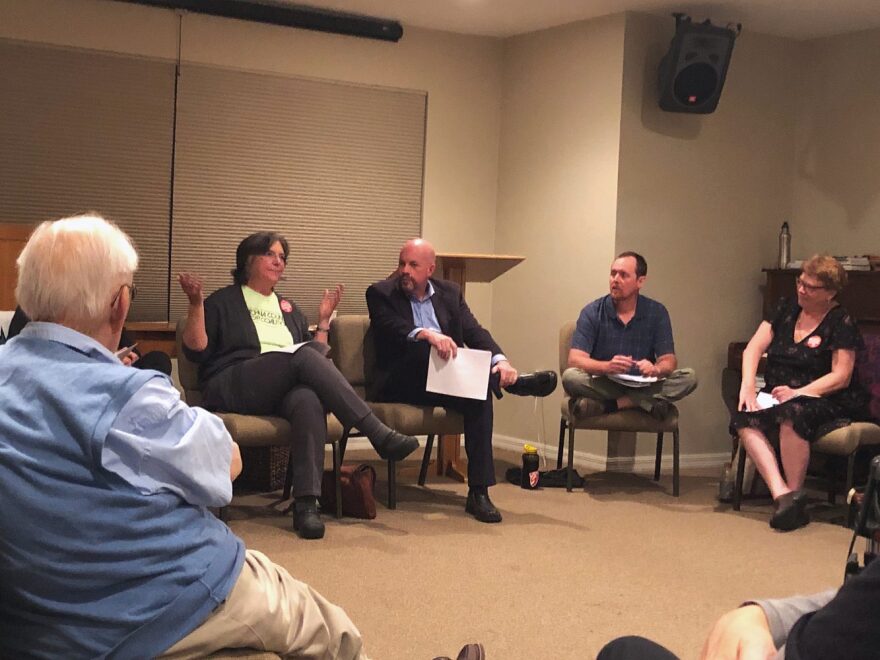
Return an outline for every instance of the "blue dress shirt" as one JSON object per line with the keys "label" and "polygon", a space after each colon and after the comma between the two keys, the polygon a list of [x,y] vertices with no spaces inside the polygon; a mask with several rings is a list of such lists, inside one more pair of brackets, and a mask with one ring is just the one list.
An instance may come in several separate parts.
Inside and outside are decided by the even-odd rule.
{"label": "blue dress shirt", "polygon": [[[420,300],[414,295],[408,295],[413,313],[413,318],[416,328],[407,335],[409,341],[418,341],[417,337],[420,332],[425,329],[431,330],[437,332],[442,332],[433,304],[432,299],[435,292],[434,288],[430,280],[427,283],[426,297]],[[503,360],[508,360],[503,354],[497,354],[492,356],[491,362],[492,366]]]}
{"label": "blue dress shirt", "polygon": [[[145,383],[124,406],[110,428],[102,450],[101,461],[103,467],[119,476],[145,494],[153,494],[163,490],[174,493],[190,504],[205,506],[225,506],[232,497],[230,470],[232,451],[232,440],[222,421],[216,416],[201,408],[190,407],[181,400],[180,394],[167,377],[156,372],[158,376]],[[98,360],[120,362],[112,352],[92,338],[67,327],[54,323],[32,322],[21,333],[64,343]]]}

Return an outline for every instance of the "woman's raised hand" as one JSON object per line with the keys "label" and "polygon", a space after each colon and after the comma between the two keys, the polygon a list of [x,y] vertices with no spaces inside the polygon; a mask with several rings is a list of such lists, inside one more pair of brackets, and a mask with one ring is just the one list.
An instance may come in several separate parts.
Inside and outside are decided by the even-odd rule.
{"label": "woman's raised hand", "polygon": [[204,298],[203,291],[203,283],[200,277],[196,274],[183,272],[185,273],[179,273],[177,278],[182,290],[187,297],[191,305],[197,305],[201,304]]}
{"label": "woman's raised hand", "polygon": [[344,292],[344,285],[338,284],[332,289],[325,289],[319,307],[319,320],[322,322],[329,322],[331,315],[336,309]]}

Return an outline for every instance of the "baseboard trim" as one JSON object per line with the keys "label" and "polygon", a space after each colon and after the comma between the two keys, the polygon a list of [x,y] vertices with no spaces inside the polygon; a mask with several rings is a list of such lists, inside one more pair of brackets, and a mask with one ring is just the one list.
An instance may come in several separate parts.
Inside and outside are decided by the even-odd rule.
{"label": "baseboard trim", "polygon": [[[640,455],[632,457],[609,457],[605,455],[574,449],[574,464],[577,469],[591,471],[630,472],[653,474],[655,459],[654,455]],[[541,444],[529,439],[522,439],[502,434],[494,433],[493,438],[493,447],[520,453],[524,444],[528,443],[536,446],[542,456],[546,459],[547,469],[554,469],[558,446],[555,442]],[[680,468],[720,468],[730,460],[730,453],[725,451],[713,453],[681,453],[680,458]],[[348,450],[368,449],[372,446],[365,437],[356,437],[348,440]],[[667,448],[661,466],[661,472],[665,474],[672,472],[671,454]],[[427,441],[424,436],[418,436],[422,452]],[[330,451],[329,445],[326,449]]]}
{"label": "baseboard trim", "polygon": [[[575,449],[574,456],[574,467],[591,471],[620,471],[652,474],[654,469],[655,455],[640,455],[632,457],[613,457]],[[521,452],[523,445],[527,442],[537,447],[539,451],[545,458],[548,466],[555,469],[555,460],[558,453],[558,444],[540,444],[530,440],[525,440],[502,434],[495,433],[493,437],[493,445],[498,448]],[[721,468],[730,458],[730,452],[718,452],[714,453],[680,453],[680,468]],[[665,452],[660,471],[664,473],[672,473],[672,465],[671,454]],[[566,460],[567,456],[562,457]]]}

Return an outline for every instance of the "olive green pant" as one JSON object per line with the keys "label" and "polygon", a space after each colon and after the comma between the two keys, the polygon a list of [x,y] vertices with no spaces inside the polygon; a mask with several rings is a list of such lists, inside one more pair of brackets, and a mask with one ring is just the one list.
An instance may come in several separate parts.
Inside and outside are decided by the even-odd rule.
{"label": "olive green pant", "polygon": [[649,412],[658,399],[673,402],[681,399],[695,390],[697,386],[697,378],[694,370],[689,368],[677,369],[665,379],[643,387],[626,387],[604,376],[592,376],[579,368],[568,368],[563,372],[562,381],[565,392],[572,397],[585,397],[602,401],[615,400],[625,396],[630,398],[637,406]]}

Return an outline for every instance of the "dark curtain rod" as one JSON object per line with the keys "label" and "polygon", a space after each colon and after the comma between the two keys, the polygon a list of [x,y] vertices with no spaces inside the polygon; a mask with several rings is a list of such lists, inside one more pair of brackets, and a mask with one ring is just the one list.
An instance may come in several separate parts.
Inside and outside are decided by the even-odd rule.
{"label": "dark curtain rod", "polygon": [[163,8],[185,10],[190,12],[312,30],[396,42],[402,37],[403,29],[398,21],[324,9],[302,5],[258,0],[117,0],[117,1]]}

